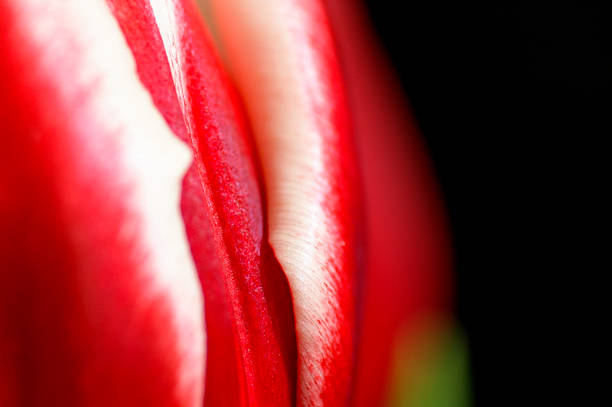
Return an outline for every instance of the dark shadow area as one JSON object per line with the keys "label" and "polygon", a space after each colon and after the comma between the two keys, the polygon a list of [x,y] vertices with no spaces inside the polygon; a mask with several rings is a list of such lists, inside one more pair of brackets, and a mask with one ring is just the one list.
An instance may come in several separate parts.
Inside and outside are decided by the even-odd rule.
{"label": "dark shadow area", "polygon": [[609,13],[600,2],[555,2],[550,5],[535,1],[497,1],[493,2],[417,1],[402,2],[366,0],[377,29],[392,58],[430,150],[445,197],[451,221],[455,247],[459,319],[467,332],[470,345],[474,406],[499,405],[499,401],[511,399],[522,400],[535,389],[541,390],[540,377],[546,374],[544,354],[553,353],[552,343],[540,338],[540,333],[551,326],[557,330],[552,335],[565,335],[562,326],[550,325],[551,314],[532,308],[532,299],[554,290],[558,272],[549,259],[565,257],[561,246],[551,249],[548,243],[564,233],[570,221],[564,203],[583,188],[577,169],[596,163],[589,162],[596,139],[612,134],[606,117],[611,111],[612,48]]}

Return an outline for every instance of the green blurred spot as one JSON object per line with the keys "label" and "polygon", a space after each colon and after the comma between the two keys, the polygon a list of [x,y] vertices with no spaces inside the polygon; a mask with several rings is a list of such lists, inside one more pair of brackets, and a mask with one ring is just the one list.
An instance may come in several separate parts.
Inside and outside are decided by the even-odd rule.
{"label": "green blurred spot", "polygon": [[426,342],[415,346],[414,337],[409,340],[402,340],[398,347],[396,355],[396,365],[391,402],[391,407],[466,407],[470,406],[469,381],[468,350],[466,341],[462,332],[457,327],[449,327],[425,334]]}

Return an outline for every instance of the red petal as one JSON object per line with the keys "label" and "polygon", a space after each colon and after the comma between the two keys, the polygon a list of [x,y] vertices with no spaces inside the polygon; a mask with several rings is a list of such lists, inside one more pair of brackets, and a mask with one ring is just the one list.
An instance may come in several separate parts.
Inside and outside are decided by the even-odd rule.
{"label": "red petal", "polygon": [[270,242],[288,278],[295,305],[298,352],[298,405],[346,405],[350,398],[354,365],[358,264],[357,227],[359,212],[359,201],[351,133],[339,67],[325,12],[320,1],[262,0],[218,0],[212,2],[214,15],[231,65],[254,127],[255,138],[261,155],[269,205]]}
{"label": "red petal", "polygon": [[174,138],[135,75],[132,57],[112,17],[103,1],[0,0],[0,22],[4,30],[0,43],[3,60],[0,73],[0,314],[0,406],[28,405],[61,406],[200,406],[203,392],[204,336],[202,320],[202,301],[178,209],[179,182],[188,163],[188,150]]}
{"label": "red petal", "polygon": [[207,33],[192,1],[109,0],[136,58],[140,77],[150,90],[156,104],[178,136],[191,141],[196,161],[183,186],[182,210],[192,251],[205,293],[209,351],[205,402],[207,406],[258,405],[289,405],[293,403],[295,374],[295,339],[292,307],[286,281],[263,239],[262,211],[255,166],[241,107],[211,47]]}
{"label": "red petal", "polygon": [[449,302],[450,251],[444,212],[428,158],[418,131],[404,100],[401,87],[376,44],[366,16],[357,2],[345,0],[326,0],[344,64],[354,114],[366,195],[368,230],[368,263],[365,284],[365,309],[357,379],[356,406],[369,406],[384,405],[383,400],[389,383],[393,349],[399,334],[418,335],[421,326],[446,313]]}

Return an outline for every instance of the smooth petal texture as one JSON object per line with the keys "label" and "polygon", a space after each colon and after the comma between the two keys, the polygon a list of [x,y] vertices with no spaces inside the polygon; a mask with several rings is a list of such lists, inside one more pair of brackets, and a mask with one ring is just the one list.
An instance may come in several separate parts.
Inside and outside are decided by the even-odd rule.
{"label": "smooth petal texture", "polygon": [[358,240],[359,194],[347,105],[345,101],[342,80],[327,17],[320,1],[266,0],[218,0],[210,2],[223,47],[252,122],[266,182],[271,245],[288,278],[294,301],[298,347],[298,406],[345,405],[350,401],[356,346],[356,312],[358,276],[358,259],[361,254]]}
{"label": "smooth petal texture", "polygon": [[178,137],[192,143],[196,163],[190,170],[183,186],[182,210],[192,251],[205,294],[208,335],[208,359],[205,404],[209,406],[262,405],[292,405],[295,398],[295,339],[292,307],[286,280],[264,239],[262,208],[257,180],[256,166],[240,104],[213,51],[205,28],[192,1],[108,0],[137,60],[139,75],[151,93],[156,104]]}
{"label": "smooth petal texture", "polygon": [[0,39],[2,59],[0,81],[0,356],[0,406],[201,406],[203,394],[204,336],[202,299],[180,216],[178,199],[182,176],[189,162],[188,149],[172,135],[136,76],[134,62],[117,25],[103,1],[0,0],[0,21],[5,33]]}
{"label": "smooth petal texture", "polygon": [[388,405],[387,396],[391,379],[394,349],[401,339],[416,342],[438,319],[446,319],[451,301],[450,286],[451,252],[445,215],[439,192],[423,142],[402,94],[401,86],[381,51],[367,17],[359,2],[350,0],[326,0],[346,75],[348,91],[353,109],[364,183],[367,226],[367,272],[364,284],[364,309],[355,401],[357,406]]}

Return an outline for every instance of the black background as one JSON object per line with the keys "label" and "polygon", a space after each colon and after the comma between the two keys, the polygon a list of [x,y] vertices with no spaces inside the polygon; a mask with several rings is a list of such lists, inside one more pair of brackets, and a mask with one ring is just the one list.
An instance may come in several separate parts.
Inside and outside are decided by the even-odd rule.
{"label": "black background", "polygon": [[[541,397],[545,378],[553,368],[564,369],[563,364],[548,364],[564,356],[553,345],[569,329],[555,324],[556,305],[535,308],[534,302],[545,302],[547,292],[555,291],[559,271],[550,259],[565,260],[562,237],[572,220],[566,203],[584,187],[582,177],[596,161],[596,140],[612,134],[605,118],[611,111],[610,77],[612,73],[610,31],[612,16],[602,2],[470,1],[394,1],[366,0],[376,27],[394,63],[428,145],[444,193],[452,224],[456,264],[458,317],[468,336],[471,355],[472,394],[475,406],[497,405],[510,399],[521,403]],[[558,386],[550,391],[564,393]]]}

